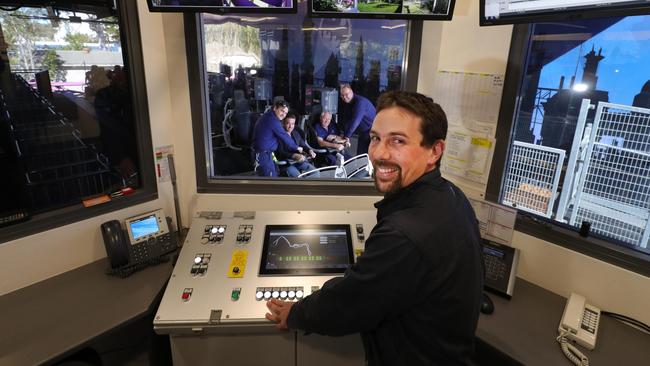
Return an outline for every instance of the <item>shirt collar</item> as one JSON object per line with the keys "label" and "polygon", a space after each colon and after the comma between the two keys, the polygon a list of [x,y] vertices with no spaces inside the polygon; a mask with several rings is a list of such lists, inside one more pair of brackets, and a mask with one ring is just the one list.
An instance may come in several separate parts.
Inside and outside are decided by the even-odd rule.
{"label": "shirt collar", "polygon": [[374,206],[378,209],[377,216],[378,220],[394,212],[407,207],[413,206],[419,198],[414,196],[414,193],[425,187],[429,187],[429,189],[434,189],[441,185],[445,180],[441,175],[439,167],[436,168],[424,174],[408,186],[403,188],[396,193],[386,196],[381,200],[375,203]]}

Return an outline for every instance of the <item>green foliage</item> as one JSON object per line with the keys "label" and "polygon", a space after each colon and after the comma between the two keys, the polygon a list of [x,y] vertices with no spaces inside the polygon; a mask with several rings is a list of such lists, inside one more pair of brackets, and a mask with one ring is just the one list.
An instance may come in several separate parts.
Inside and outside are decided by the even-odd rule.
{"label": "green foliage", "polygon": [[40,62],[43,68],[47,69],[49,73],[50,81],[58,81],[62,82],[66,81],[66,71],[62,69],[63,62],[60,58],[56,51],[52,50],[46,50]]}
{"label": "green foliage", "polygon": [[68,44],[64,49],[71,50],[75,50],[79,51],[84,49],[84,43],[88,43],[92,41],[91,37],[86,34],[82,33],[67,33],[64,39]]}
{"label": "green foliage", "polygon": [[319,11],[338,11],[337,7],[335,5],[334,0],[314,0],[313,3],[313,9]]}

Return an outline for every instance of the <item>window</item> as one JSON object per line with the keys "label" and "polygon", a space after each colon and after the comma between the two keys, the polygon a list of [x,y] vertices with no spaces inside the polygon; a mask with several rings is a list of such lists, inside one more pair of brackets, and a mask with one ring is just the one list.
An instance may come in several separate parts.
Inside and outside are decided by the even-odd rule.
{"label": "window", "polygon": [[[142,80],[133,80],[134,70],[142,70],[137,27],[132,23],[138,17],[126,19],[126,7],[135,12],[135,5],[118,2],[122,9],[105,2],[90,5],[86,2],[66,2],[41,7],[33,6],[3,7],[0,11],[0,48],[3,58],[0,69],[0,163],[5,177],[0,182],[0,213],[26,212],[38,221],[38,215],[81,204],[84,199],[106,194],[116,198],[122,188],[130,187],[140,191],[153,190],[148,173],[143,171],[143,149],[152,149],[149,137],[146,112],[134,110],[134,97],[140,102],[146,96]],[[89,214],[73,215],[67,208],[64,221]],[[152,160],[147,153],[144,160]]]}
{"label": "window", "polygon": [[514,36],[511,57],[522,69],[510,68],[506,87],[518,91],[516,96],[504,95],[499,134],[506,134],[511,144],[495,154],[506,162],[500,184],[493,180],[487,191],[501,203],[515,207],[540,221],[596,238],[589,246],[596,247],[596,242],[613,244],[608,246],[642,259],[648,263],[650,227],[650,76],[647,65],[650,54],[650,16],[625,17],[556,23],[541,23],[518,27],[514,32],[523,32],[526,36]]}
{"label": "window", "polygon": [[[360,99],[368,99],[372,112],[363,115],[374,117],[374,103],[382,91],[406,88],[405,70],[410,22],[397,20],[378,20],[311,18],[306,13],[306,1],[298,5],[298,14],[266,16],[221,16],[207,13],[200,15],[197,51],[199,60],[195,60],[203,70],[197,77],[205,89],[204,104],[192,107],[206,111],[199,118],[204,135],[196,138],[204,141],[205,151],[197,153],[197,159],[205,157],[205,166],[197,161],[198,176],[207,168],[205,182],[212,187],[224,187],[235,182],[244,182],[234,189],[240,192],[249,185],[285,187],[293,186],[302,193],[301,187],[331,185],[355,185],[370,193],[371,166],[364,145],[369,127],[346,131],[349,122],[353,120],[353,105]],[[302,154],[292,151],[283,139],[274,135],[269,146],[264,145],[264,128],[257,123],[266,111],[272,110],[283,100],[289,108],[288,113],[295,116],[293,131],[285,124],[288,136],[304,148]],[[341,98],[340,87],[343,83],[349,85],[354,96],[353,102],[347,103]],[[265,164],[271,164],[271,177],[261,168]],[[260,156],[268,152],[272,163],[264,162]],[[188,47],[190,62],[197,57]],[[276,118],[273,123],[282,127]]]}

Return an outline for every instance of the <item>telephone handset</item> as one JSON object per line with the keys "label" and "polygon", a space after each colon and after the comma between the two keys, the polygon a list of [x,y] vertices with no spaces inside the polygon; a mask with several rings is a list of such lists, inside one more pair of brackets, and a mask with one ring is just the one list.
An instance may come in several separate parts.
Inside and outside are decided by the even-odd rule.
{"label": "telephone handset", "polygon": [[118,220],[112,220],[102,224],[101,229],[104,242],[110,264],[112,269],[121,268],[133,264],[144,263],[151,259],[158,258],[176,249],[177,245],[172,239],[164,212],[160,209],[155,211],[128,218],[124,221],[125,231]]}
{"label": "telephone handset", "polygon": [[574,341],[578,344],[592,351],[595,347],[600,317],[600,309],[586,303],[586,298],[573,292],[568,300],[560,323],[558,329],[560,335],[556,338],[561,345],[563,351],[567,357],[576,365],[588,365],[588,359],[575,347],[567,342],[570,340]]}

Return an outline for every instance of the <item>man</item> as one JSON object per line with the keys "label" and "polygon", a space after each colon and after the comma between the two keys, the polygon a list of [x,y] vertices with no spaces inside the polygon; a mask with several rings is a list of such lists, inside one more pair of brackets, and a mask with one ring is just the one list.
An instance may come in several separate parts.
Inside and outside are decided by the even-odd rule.
{"label": "man", "polygon": [[320,147],[327,149],[331,149],[335,151],[334,153],[328,153],[322,156],[321,163],[324,165],[335,165],[337,161],[336,156],[337,152],[343,154],[346,160],[350,157],[347,153],[342,150],[350,146],[349,139],[344,137],[335,124],[331,124],[332,114],[329,112],[325,111],[320,114],[319,121],[314,127],[316,135],[317,142]]}
{"label": "man", "polygon": [[[300,173],[316,169],[314,165],[310,164],[307,160],[306,156],[300,153],[293,152],[285,145],[283,141],[280,141],[278,148],[275,153],[276,158],[280,160],[292,160],[295,162],[286,165],[286,174],[290,177],[297,177]],[[295,129],[296,116],[290,113],[283,119],[282,124],[283,128],[297,146],[302,147],[303,151],[307,153],[312,159],[316,157],[315,153],[306,143],[303,137],[298,130]],[[320,175],[317,171],[316,174],[309,176],[312,178],[318,178]]]}
{"label": "man", "polygon": [[327,281],[320,290],[298,302],[268,301],[266,318],[276,322],[279,329],[296,329],[332,336],[361,333],[369,365],[467,365],[473,352],[474,338],[482,295],[483,273],[480,237],[475,216],[469,202],[460,190],[440,176],[439,161],[444,150],[447,125],[445,114],[431,99],[416,93],[392,91],[379,96],[378,113],[370,133],[369,155],[375,169],[373,175],[376,188],[385,196],[378,204],[377,222],[366,242],[365,251],[343,276]]}
{"label": "man", "polygon": [[278,148],[278,141],[283,141],[289,151],[293,152],[302,153],[302,147],[297,146],[295,143],[282,127],[281,121],[287,115],[289,108],[287,101],[281,100],[274,103],[273,108],[268,111],[261,116],[254,127],[253,138],[253,148],[255,155],[255,168],[257,175],[265,177],[278,177],[278,170],[273,160],[272,153]]}
{"label": "man", "polygon": [[370,140],[369,133],[376,115],[376,110],[372,103],[366,98],[359,95],[355,95],[350,85],[345,84],[341,86],[341,98],[344,103],[341,115],[345,127],[344,136],[349,139],[353,134],[358,134],[358,139],[356,155],[367,153]]}

